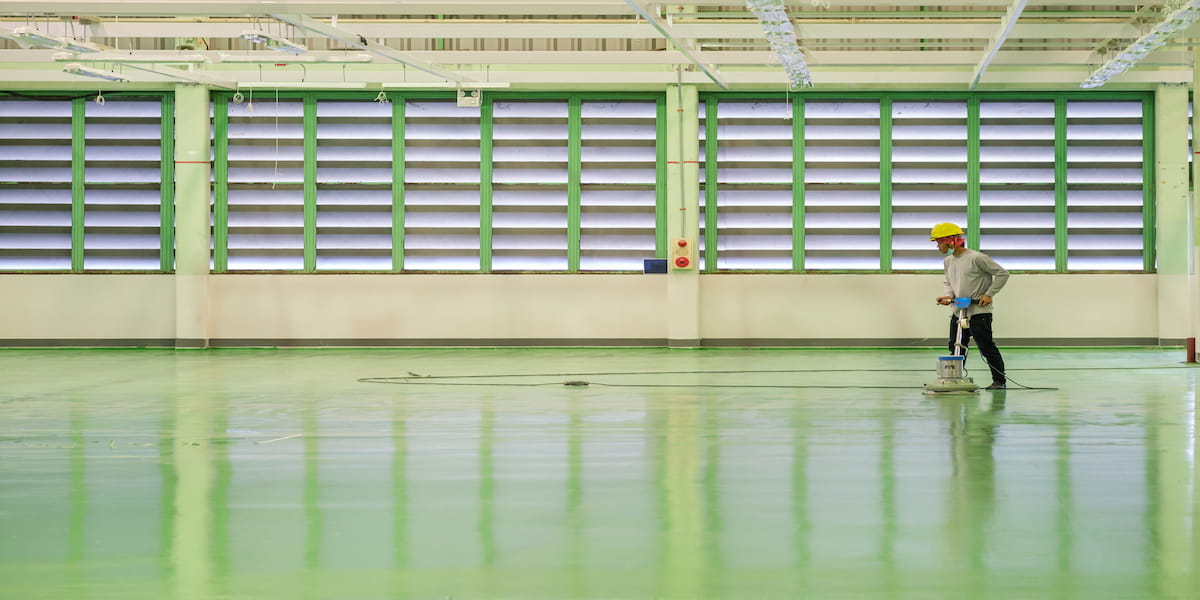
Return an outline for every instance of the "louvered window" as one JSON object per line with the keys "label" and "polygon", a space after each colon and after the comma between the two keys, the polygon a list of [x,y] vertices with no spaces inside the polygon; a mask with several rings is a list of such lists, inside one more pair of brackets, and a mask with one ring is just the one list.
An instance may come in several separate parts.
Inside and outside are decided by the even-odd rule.
{"label": "louvered window", "polygon": [[1110,270],[1137,271],[1143,269],[1143,212],[1144,200],[1143,102],[1135,100],[1123,101],[1072,101],[1067,103],[1067,269],[1072,270]]}
{"label": "louvered window", "polygon": [[160,100],[114,98],[103,103],[89,102],[85,104],[85,167],[83,265],[85,270],[160,270],[162,185],[171,186],[174,182],[162,180],[162,104]]}
{"label": "louvered window", "polygon": [[353,101],[319,100],[316,105],[315,269],[326,271],[385,271],[393,269],[393,189],[392,104],[365,100]]}
{"label": "louvered window", "polygon": [[228,104],[228,269],[232,271],[247,270],[304,270],[304,105],[301,99],[269,97]]}
{"label": "louvered window", "polygon": [[966,100],[926,101],[895,100],[892,104],[892,158],[891,181],[892,231],[892,270],[942,269],[942,258],[934,252],[934,245],[928,240],[931,227],[934,223],[951,222],[967,225],[969,187],[968,108]]}
{"label": "louvered window", "polygon": [[493,106],[492,269],[499,270],[565,271],[569,268],[568,245],[569,166],[569,106],[566,100],[552,101],[496,101]]}
{"label": "louvered window", "polygon": [[1055,218],[1056,214],[1055,101],[1023,101],[983,100],[980,107],[980,248],[1011,270],[1056,270]]}
{"label": "louvered window", "polygon": [[874,270],[880,268],[880,107],[879,101],[837,101],[815,100],[805,102],[805,249],[805,267],[810,270]]}
{"label": "louvered window", "polygon": [[163,100],[158,97],[135,98],[115,96],[99,102],[88,99],[0,99],[0,270],[139,271],[172,270],[171,247],[163,248],[163,219],[173,214],[173,164],[163,164],[163,138],[172,135],[168,120],[163,119]]}
{"label": "louvered window", "polygon": [[72,266],[72,103],[69,99],[57,100],[0,99],[0,270],[70,270]]}
{"label": "louvered window", "polygon": [[[791,103],[782,99],[756,101],[710,100],[701,106],[701,115],[705,118],[701,128],[705,160],[707,150],[716,148],[715,169],[702,169],[702,230],[705,238],[714,218],[708,214],[710,205],[715,206],[716,250],[704,252],[706,258],[716,256],[716,269],[793,269],[793,127]],[[708,102],[715,102],[716,127],[707,122],[714,113]],[[709,177],[714,171],[717,179],[710,182]],[[716,139],[707,139],[714,130]]]}
{"label": "louvered window", "polygon": [[657,191],[662,182],[658,182],[658,103],[654,100],[625,100],[613,101],[584,99],[581,104],[580,179],[580,269],[585,271],[606,270],[642,270],[643,259],[655,256]]}
{"label": "louvered window", "polygon": [[458,107],[453,100],[407,101],[405,112],[405,199],[404,266],[406,270],[472,271],[481,269],[481,153],[481,115],[478,107]]}
{"label": "louvered window", "polygon": [[915,99],[909,93],[872,99],[827,99],[815,96],[795,100],[797,111],[787,111],[788,98],[762,99],[709,94],[701,106],[705,168],[701,204],[705,270],[741,269],[848,270],[938,270],[942,266],[927,237],[932,224],[950,221],[964,226],[972,243],[1012,270],[1070,271],[1085,270],[1143,271],[1152,259],[1146,220],[1150,199],[1145,106],[1151,100],[1142,93],[1102,98],[1050,96],[1044,98],[991,95]]}

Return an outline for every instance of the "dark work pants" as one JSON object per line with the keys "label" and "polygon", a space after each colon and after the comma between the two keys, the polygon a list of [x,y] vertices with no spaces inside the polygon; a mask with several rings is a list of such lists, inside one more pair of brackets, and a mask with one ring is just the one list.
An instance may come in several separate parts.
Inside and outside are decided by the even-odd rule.
{"label": "dark work pants", "polygon": [[[990,313],[982,313],[969,317],[969,328],[960,331],[957,315],[952,315],[950,321],[950,331],[948,347],[951,355],[959,355],[966,356],[970,340],[974,339],[979,350],[991,371],[991,379],[993,383],[1002,383],[1006,382],[1004,361],[1000,352],[993,340],[992,323],[994,316]],[[962,348],[956,348],[956,335],[958,344],[962,344]]]}

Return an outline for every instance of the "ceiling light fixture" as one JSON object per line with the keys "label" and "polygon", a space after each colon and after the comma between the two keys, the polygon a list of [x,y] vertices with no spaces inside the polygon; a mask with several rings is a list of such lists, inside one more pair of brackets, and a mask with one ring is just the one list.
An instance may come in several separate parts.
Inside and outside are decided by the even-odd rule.
{"label": "ceiling light fixture", "polygon": [[75,62],[94,63],[98,62],[111,63],[145,63],[168,64],[197,64],[214,62],[211,58],[202,54],[190,53],[148,52],[103,51],[89,54],[56,53],[52,56],[55,62]]}
{"label": "ceiling light fixture", "polygon": [[366,88],[368,84],[365,82],[323,82],[315,81],[269,82],[257,81],[255,82],[239,82],[235,85],[240,89],[361,89]]}
{"label": "ceiling light fixture", "polygon": [[[331,64],[368,63],[372,61],[371,55],[363,52],[347,52],[336,51],[332,52],[312,52],[290,59],[282,59],[289,63],[320,63]],[[251,53],[222,52],[218,54],[220,61],[226,63],[280,63],[281,59],[273,53],[255,51]]]}
{"label": "ceiling light fixture", "polygon": [[793,24],[787,14],[783,0],[746,0],[746,5],[757,17],[763,29],[767,40],[786,72],[791,88],[809,87],[813,85],[806,61],[798,45]]}
{"label": "ceiling light fixture", "polygon": [[241,33],[242,38],[253,43],[261,44],[268,48],[282,52],[293,54],[301,54],[308,51],[306,46],[291,41],[284,38],[272,35],[261,30],[249,30]]}
{"label": "ceiling light fixture", "polygon": [[1084,81],[1080,84],[1080,88],[1095,88],[1101,86],[1113,77],[1127,71],[1151,53],[1163,47],[1177,34],[1187,29],[1200,19],[1200,0],[1189,0],[1155,24],[1151,30],[1122,50],[1101,53],[1104,63],[1099,67]]}
{"label": "ceiling light fixture", "polygon": [[[407,89],[444,89],[462,87],[454,82],[381,82],[379,85],[382,90],[393,91],[401,91]],[[468,84],[471,88],[484,89],[503,89],[512,87],[509,82],[473,82]]]}
{"label": "ceiling light fixture", "polygon": [[70,63],[64,66],[64,72],[72,74],[91,77],[118,82],[128,82],[129,80],[116,73],[109,71],[104,71],[87,67],[79,63]]}
{"label": "ceiling light fixture", "polygon": [[89,42],[60,37],[45,33],[33,27],[17,27],[6,35],[24,46],[35,46],[44,48],[61,49],[76,52],[98,52],[102,48]]}

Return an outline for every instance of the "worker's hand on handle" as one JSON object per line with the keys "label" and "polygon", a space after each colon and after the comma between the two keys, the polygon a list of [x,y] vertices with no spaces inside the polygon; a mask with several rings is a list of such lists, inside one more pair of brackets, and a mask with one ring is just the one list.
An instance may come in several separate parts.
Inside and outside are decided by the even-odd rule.
{"label": "worker's hand on handle", "polygon": [[980,306],[986,306],[992,304],[992,298],[988,295],[985,294],[977,301]]}
{"label": "worker's hand on handle", "polygon": [[942,305],[948,305],[952,304],[954,296],[947,295],[936,298],[937,304]]}

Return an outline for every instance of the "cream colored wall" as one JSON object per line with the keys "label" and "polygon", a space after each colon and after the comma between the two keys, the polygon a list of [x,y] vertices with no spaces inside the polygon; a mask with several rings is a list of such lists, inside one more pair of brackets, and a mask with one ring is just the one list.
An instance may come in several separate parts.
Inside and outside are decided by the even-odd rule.
{"label": "cream colored wall", "polygon": [[[942,294],[941,275],[853,275],[725,275],[702,277],[701,328],[707,340],[747,338],[771,339],[840,340],[849,343],[882,339],[937,345],[947,336],[949,309],[935,305],[933,298]],[[1154,275],[1016,274],[996,299],[995,331],[998,338],[1031,343],[1046,343],[1064,339],[1087,340],[1159,338]]]}
{"label": "cream colored wall", "polygon": [[0,315],[0,344],[20,340],[46,340],[52,344],[57,340],[127,340],[130,344],[138,340],[173,340],[175,336],[175,278],[170,275],[56,275],[27,275],[7,274],[0,277]]}
{"label": "cream colored wall", "polygon": [[608,340],[664,339],[666,327],[661,315],[665,296],[665,276],[631,275],[228,275],[211,277],[209,289],[213,300],[209,335],[216,339],[377,339],[450,341],[455,340]]}
{"label": "cream colored wall", "polygon": [[[208,275],[206,332],[211,345],[247,343],[272,345],[382,343],[431,345],[456,344],[665,344],[673,312],[667,292],[670,275],[413,275],[238,275]],[[940,275],[758,275],[720,274],[702,276],[694,302],[699,308],[699,329],[702,345],[773,344],[914,344],[940,346],[945,335],[947,310],[932,303],[941,292]],[[0,344],[36,340],[52,346],[64,340],[93,340],[136,345],[139,341],[176,339],[176,325],[176,285],[172,275],[5,275],[0,300]],[[1160,338],[1182,339],[1181,332],[1160,332],[1156,275],[1141,274],[1017,274],[997,299],[996,336],[1011,343],[1142,343]],[[190,311],[195,299],[181,299],[181,306]]]}

